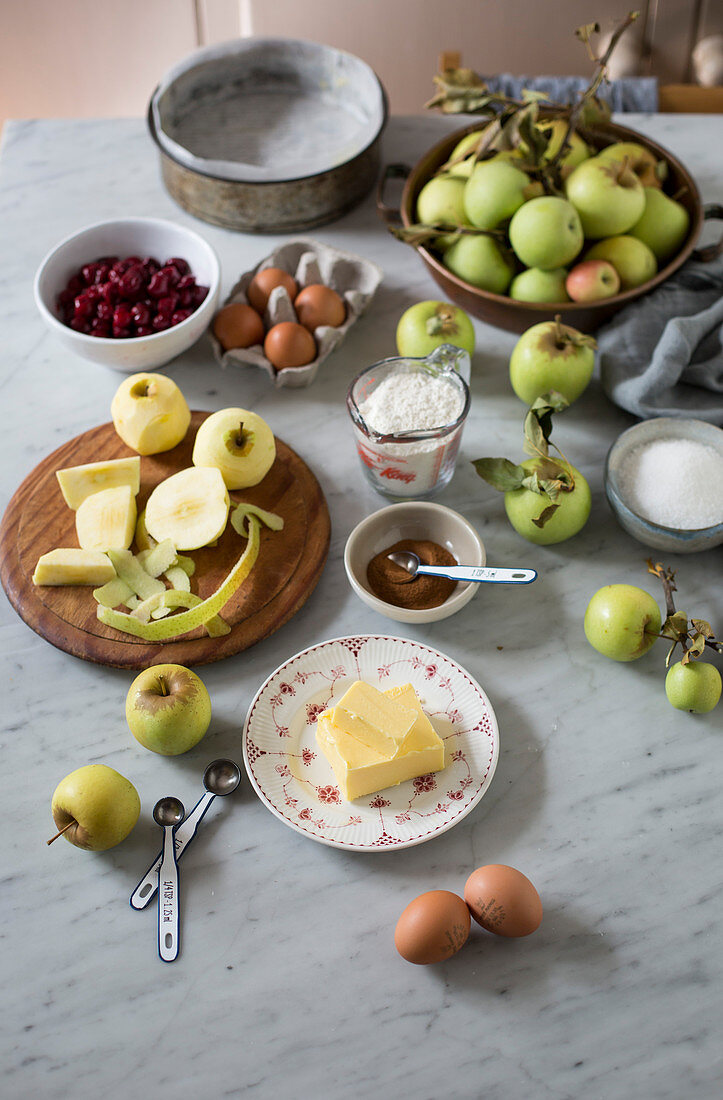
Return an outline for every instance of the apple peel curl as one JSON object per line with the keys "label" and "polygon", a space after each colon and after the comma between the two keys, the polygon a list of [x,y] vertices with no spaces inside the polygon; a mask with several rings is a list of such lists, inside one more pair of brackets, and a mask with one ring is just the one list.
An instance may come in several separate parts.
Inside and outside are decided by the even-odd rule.
{"label": "apple peel curl", "polygon": [[[99,606],[97,610],[97,618],[105,624],[121,631],[150,642],[174,639],[202,625],[208,629],[209,624],[216,616],[247,578],[257,559],[260,545],[260,521],[255,515],[248,515],[248,545],[234,567],[216,591],[211,596],[176,615],[146,623],[142,622],[132,615]],[[166,589],[163,596],[160,592],[158,606],[163,606],[163,599],[173,598],[187,602],[193,594]]]}

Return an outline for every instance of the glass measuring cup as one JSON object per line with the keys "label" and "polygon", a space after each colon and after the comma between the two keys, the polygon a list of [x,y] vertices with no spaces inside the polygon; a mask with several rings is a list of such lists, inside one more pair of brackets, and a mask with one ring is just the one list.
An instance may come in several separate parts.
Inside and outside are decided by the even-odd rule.
{"label": "glass measuring cup", "polygon": [[[424,358],[390,358],[379,362],[362,371],[352,382],[347,395],[347,406],[352,422],[357,450],[366,478],[377,491],[391,499],[425,498],[435,495],[447,485],[453,475],[464,425],[470,407],[470,390],[462,374],[469,376],[470,360],[468,353],[446,343]],[[405,430],[386,434],[376,431],[364,418],[361,408],[378,386],[390,376],[421,373],[433,378],[445,379],[459,393],[462,404],[461,410],[455,421],[430,428]]]}

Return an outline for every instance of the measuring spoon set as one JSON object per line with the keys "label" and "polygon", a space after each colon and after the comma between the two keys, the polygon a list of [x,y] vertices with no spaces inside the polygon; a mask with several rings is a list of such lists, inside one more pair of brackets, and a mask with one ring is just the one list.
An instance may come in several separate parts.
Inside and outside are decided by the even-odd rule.
{"label": "measuring spoon set", "polygon": [[238,765],[228,759],[218,759],[209,764],[204,773],[203,782],[206,791],[186,817],[183,804],[177,798],[168,796],[160,799],[154,807],[153,818],[163,830],[163,848],[131,894],[130,905],[137,910],[144,909],[158,892],[158,950],[160,958],[166,962],[173,962],[178,956],[179,944],[178,861],[196,834],[199,825],[215,797],[228,795],[234,791],[240,782],[241,774]]}

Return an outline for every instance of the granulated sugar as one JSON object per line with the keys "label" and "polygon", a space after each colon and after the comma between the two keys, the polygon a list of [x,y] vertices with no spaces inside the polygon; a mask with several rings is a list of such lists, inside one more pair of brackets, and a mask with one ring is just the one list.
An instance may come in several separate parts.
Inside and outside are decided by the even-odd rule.
{"label": "granulated sugar", "polygon": [[[443,427],[456,421],[462,412],[464,401],[462,393],[445,378],[434,377],[425,373],[407,373],[401,372],[388,375],[359,407],[359,411],[369,427],[381,434],[394,434],[404,431],[421,431]],[[420,453],[433,448],[438,444],[434,440],[405,444],[401,453],[408,454]]]}
{"label": "granulated sugar", "polygon": [[647,520],[670,528],[694,530],[711,526],[723,521],[723,456],[712,446],[691,440],[675,439],[662,439],[639,445],[631,451],[619,472],[620,490],[626,502],[633,511]]}

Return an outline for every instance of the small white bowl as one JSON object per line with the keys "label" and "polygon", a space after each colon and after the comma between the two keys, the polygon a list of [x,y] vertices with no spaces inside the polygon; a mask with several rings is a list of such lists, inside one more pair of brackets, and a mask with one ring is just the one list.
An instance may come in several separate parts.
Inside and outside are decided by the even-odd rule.
{"label": "small white bowl", "polygon": [[351,587],[364,603],[387,618],[404,623],[427,623],[441,620],[455,614],[472,599],[480,586],[472,582],[459,582],[451,596],[442,605],[424,610],[406,609],[389,604],[372,593],[367,580],[367,567],[370,560],[388,546],[402,539],[429,539],[447,548],[461,565],[484,566],[486,562],[485,546],[472,525],[460,514],[440,504],[424,501],[410,501],[393,504],[374,513],[359,523],[350,534],[345,547],[344,564]]}
{"label": "small white bowl", "polygon": [[[208,326],[215,311],[220,287],[220,265],[214,249],[196,232],[169,221],[155,218],[129,217],[90,225],[63,240],[45,257],[36,274],[34,285],[35,302],[48,328],[57,335],[66,346],[82,357],[126,373],[133,373],[165,365],[196,342]],[[75,331],[60,320],[56,311],[56,299],[71,277],[83,265],[101,256],[113,254],[122,257],[134,255],[155,256],[162,264],[168,257],[177,256],[187,260],[198,284],[210,287],[205,300],[186,320],[175,326],[152,335],[122,339],[96,337]]]}
{"label": "small white bowl", "polygon": [[623,432],[609,450],[605,463],[604,484],[608,501],[618,521],[625,531],[644,545],[658,550],[680,553],[691,553],[709,550],[723,543],[723,522],[708,527],[696,529],[670,528],[649,520],[634,511],[622,488],[621,473],[631,453],[640,445],[661,440],[687,440],[713,447],[723,457],[723,431],[714,425],[700,420],[671,417],[660,417],[642,421]]}

